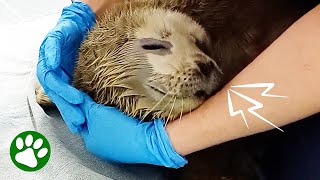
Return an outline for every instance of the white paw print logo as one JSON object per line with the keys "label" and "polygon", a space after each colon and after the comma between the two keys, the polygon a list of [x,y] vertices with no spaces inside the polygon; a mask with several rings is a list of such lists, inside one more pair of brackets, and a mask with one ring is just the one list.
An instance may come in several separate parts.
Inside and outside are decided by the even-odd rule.
{"label": "white paw print logo", "polygon": [[39,133],[34,131],[28,131],[20,134],[12,141],[10,151],[11,158],[14,164],[19,168],[26,171],[36,171],[40,169],[45,166],[48,161],[50,157],[50,147],[49,143],[45,137]]}

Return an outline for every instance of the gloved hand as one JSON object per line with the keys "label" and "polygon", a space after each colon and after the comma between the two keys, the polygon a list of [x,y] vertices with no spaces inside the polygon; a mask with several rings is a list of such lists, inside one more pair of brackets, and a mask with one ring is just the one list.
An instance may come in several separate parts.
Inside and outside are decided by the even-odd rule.
{"label": "gloved hand", "polygon": [[94,102],[89,96],[84,93],[85,103],[81,104],[81,107],[87,118],[86,123],[81,133],[87,149],[92,153],[104,159],[125,163],[140,163],[157,165],[175,168],[179,168],[183,166],[187,163],[187,160],[180,156],[173,148],[164,127],[163,121],[159,119],[152,122],[141,122],[140,120],[129,117],[124,114],[117,109],[112,107],[108,107]]}
{"label": "gloved hand", "polygon": [[37,67],[37,75],[40,82],[46,93],[58,108],[69,129],[73,132],[79,132],[80,125],[86,121],[83,113],[80,109],[78,105],[84,102],[81,92],[70,85],[72,80],[73,72],[78,53],[78,50],[86,34],[93,26],[95,22],[95,16],[88,5],[77,2],[63,9],[62,15],[57,24],[48,34],[45,38],[40,48],[39,59]]}
{"label": "gloved hand", "polygon": [[167,134],[163,126],[163,122],[159,120],[153,122],[139,123],[141,121],[127,116],[115,108],[103,106],[94,102],[87,94],[80,91],[70,85],[71,84],[74,67],[77,57],[78,49],[88,30],[93,26],[95,19],[94,15],[89,7],[82,3],[73,3],[72,5],[64,9],[61,17],[56,27],[49,32],[41,46],[40,50],[39,61],[37,67],[37,76],[46,93],[58,108],[64,120],[71,131],[80,133],[88,150],[94,154],[104,159],[127,163],[142,163],[158,165],[175,168],[181,167],[187,163],[185,159],[175,152],[171,144]]}

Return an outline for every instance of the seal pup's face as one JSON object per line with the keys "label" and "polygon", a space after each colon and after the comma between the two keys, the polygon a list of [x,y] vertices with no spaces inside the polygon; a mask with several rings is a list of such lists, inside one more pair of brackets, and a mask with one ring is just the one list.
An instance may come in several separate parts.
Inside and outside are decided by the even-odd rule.
{"label": "seal pup's face", "polygon": [[209,38],[203,28],[193,20],[186,16],[179,13],[169,11],[157,10],[150,15],[146,12],[145,24],[138,28],[135,34],[137,40],[136,45],[137,51],[146,56],[146,60],[151,66],[152,70],[150,75],[139,80],[141,84],[147,91],[145,92],[149,102],[159,107],[154,107],[157,109],[164,108],[168,116],[170,112],[175,115],[188,112],[199,106],[202,103],[213,93],[219,83],[219,78],[221,71],[214,60],[209,57],[210,43]]}
{"label": "seal pup's face", "polygon": [[[180,13],[161,9],[157,9],[147,10],[140,9],[126,13],[121,13],[114,19],[109,17],[109,21],[97,25],[88,36],[88,38],[83,44],[80,52],[80,56],[76,73],[82,77],[76,76],[75,81],[75,85],[87,91],[94,96],[95,100],[102,103],[116,105],[129,114],[145,118],[149,115],[154,118],[158,117],[172,120],[196,108],[201,104],[216,90],[221,79],[222,72],[214,60],[210,58],[209,52],[211,48],[209,38],[204,29],[198,24],[190,18]],[[91,72],[90,78],[85,85],[81,85],[86,80],[84,69]],[[92,88],[84,87],[85,86],[92,86]],[[89,68],[94,66],[94,70]],[[84,80],[82,83],[78,79]]]}

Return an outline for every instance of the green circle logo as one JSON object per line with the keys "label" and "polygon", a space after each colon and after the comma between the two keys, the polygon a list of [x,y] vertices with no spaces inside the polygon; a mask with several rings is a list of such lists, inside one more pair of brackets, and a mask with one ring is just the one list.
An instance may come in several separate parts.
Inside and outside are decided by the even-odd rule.
{"label": "green circle logo", "polygon": [[27,131],[21,133],[15,137],[11,144],[10,149],[10,153],[11,159],[16,166],[17,167],[22,170],[26,171],[31,172],[39,170],[45,166],[49,160],[51,151],[49,143],[47,139],[41,134],[37,132],[33,131]]}

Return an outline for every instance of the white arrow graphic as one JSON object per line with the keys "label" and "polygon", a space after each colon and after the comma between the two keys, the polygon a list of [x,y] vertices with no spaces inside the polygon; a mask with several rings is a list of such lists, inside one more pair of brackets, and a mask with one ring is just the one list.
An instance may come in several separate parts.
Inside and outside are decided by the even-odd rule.
{"label": "white arrow graphic", "polygon": [[[234,111],[234,109],[230,94],[230,92],[232,92],[246,100],[253,104],[254,104],[254,106],[247,109],[247,111],[260,119],[274,127],[283,132],[285,132],[284,131],[272,123],[268,120],[257,113],[256,114],[255,110],[263,108],[263,104],[253,99],[238,92],[231,89],[229,89],[228,92],[228,98],[229,112],[232,117],[237,116],[235,115],[241,114],[242,117],[248,129],[249,127],[246,118],[244,114],[243,110]],[[266,94],[276,85],[273,83],[260,83],[256,84],[250,84],[244,85],[232,86],[230,87],[237,88],[261,88],[263,87],[267,89],[261,93],[261,96],[266,97],[272,97],[283,98],[287,98],[286,96],[282,96],[276,95]]]}

